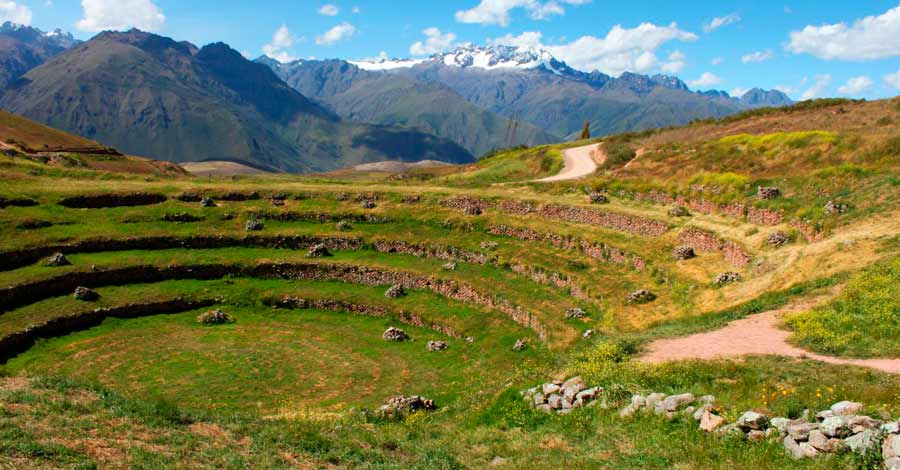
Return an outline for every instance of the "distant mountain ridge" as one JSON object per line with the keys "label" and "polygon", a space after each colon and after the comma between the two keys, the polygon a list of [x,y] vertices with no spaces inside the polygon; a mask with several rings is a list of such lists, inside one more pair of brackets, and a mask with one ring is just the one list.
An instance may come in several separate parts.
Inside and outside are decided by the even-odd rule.
{"label": "distant mountain ridge", "polygon": [[43,63],[51,57],[79,43],[70,33],[64,33],[58,29],[49,33],[44,32],[39,29],[9,22],[5,22],[0,27],[0,90],[33,68]]}
{"label": "distant mountain ridge", "polygon": [[473,156],[455,143],[412,129],[343,122],[338,116],[289,87],[267,67],[249,61],[222,42],[198,48],[192,44],[136,30],[125,32],[105,32],[84,43],[78,44],[28,72],[0,96],[0,107],[54,127],[112,145],[128,153],[178,162],[213,160],[230,160],[246,162],[264,168],[298,172],[322,171],[356,164],[386,160],[417,161],[427,159],[455,162],[472,162]]}

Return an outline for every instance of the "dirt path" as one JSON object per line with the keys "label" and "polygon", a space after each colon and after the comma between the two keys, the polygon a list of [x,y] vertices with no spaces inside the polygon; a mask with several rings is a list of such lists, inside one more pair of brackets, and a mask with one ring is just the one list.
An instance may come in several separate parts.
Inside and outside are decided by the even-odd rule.
{"label": "dirt path", "polygon": [[790,332],[779,328],[783,314],[810,309],[813,305],[804,303],[747,317],[730,323],[722,329],[684,337],[658,340],[648,345],[648,352],[639,358],[642,363],[659,363],[671,361],[696,359],[708,360],[739,357],[749,355],[776,355],[813,360],[831,364],[864,367],[891,373],[900,373],[900,359],[845,359],[813,353],[789,344]]}
{"label": "dirt path", "polygon": [[537,182],[551,182],[575,179],[590,175],[596,171],[598,164],[602,164],[605,160],[605,154],[598,143],[580,147],[568,149],[563,152],[564,160],[564,167],[557,175],[537,180]]}

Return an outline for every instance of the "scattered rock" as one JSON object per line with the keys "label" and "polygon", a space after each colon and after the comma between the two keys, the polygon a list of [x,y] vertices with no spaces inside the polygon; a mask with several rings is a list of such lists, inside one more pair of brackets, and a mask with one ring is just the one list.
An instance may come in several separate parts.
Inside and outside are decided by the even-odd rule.
{"label": "scattered rock", "polygon": [[476,206],[469,206],[464,208],[464,214],[466,215],[473,216],[477,216],[482,214],[482,210],[480,207]]}
{"label": "scattered rock", "polygon": [[838,215],[847,212],[848,206],[844,204],[838,203],[832,200],[826,202],[824,208],[825,212],[830,215]]}
{"label": "scattered rock", "polygon": [[434,401],[420,396],[412,396],[408,397],[400,395],[391,398],[377,410],[380,415],[387,418],[399,418],[407,414],[419,411],[431,411],[437,409]]}
{"label": "scattered rock", "polygon": [[504,465],[508,462],[505,458],[497,456],[492,459],[490,463],[490,466],[500,466]]}
{"label": "scattered rock", "polygon": [[738,426],[745,430],[762,430],[766,428],[769,422],[767,417],[763,414],[751,411],[747,411],[737,421]]}
{"label": "scattered rock", "polygon": [[248,220],[245,225],[245,231],[259,231],[263,230],[264,226],[262,222],[258,220],[254,219],[252,220]]}
{"label": "scattered rock", "polygon": [[75,290],[73,295],[76,300],[83,301],[95,301],[99,299],[99,294],[92,290],[86,287],[79,286]]}
{"label": "scattered rock", "polygon": [[455,262],[448,262],[443,265],[442,264],[442,269],[449,271],[453,271],[457,269],[457,263]]}
{"label": "scattered rock", "polygon": [[725,272],[717,275],[714,281],[714,285],[721,286],[741,281],[742,277],[739,273],[735,272]]}
{"label": "scattered rock", "polygon": [[389,327],[383,334],[383,339],[387,341],[400,342],[409,340],[409,336],[402,329],[394,327]]}
{"label": "scattered rock", "polygon": [[649,303],[656,299],[656,295],[645,289],[640,289],[640,290],[633,292],[628,295],[626,299],[628,303],[641,304]]}
{"label": "scattered rock", "polygon": [[285,201],[282,199],[276,199],[272,198],[270,202],[272,206],[277,207],[281,207],[285,206]]}
{"label": "scattered rock", "polygon": [[216,207],[217,205],[213,199],[209,197],[203,197],[200,201],[200,205],[205,208],[209,208]]}
{"label": "scattered rock", "polygon": [[45,265],[51,267],[58,267],[71,265],[70,261],[66,258],[64,254],[60,253],[55,253],[46,260]]}
{"label": "scattered rock", "polygon": [[515,351],[521,351],[527,348],[527,342],[523,339],[517,339],[513,347],[514,352]]}
{"label": "scattered rock", "polygon": [[687,260],[696,257],[696,254],[694,250],[691,246],[683,245],[676,247],[673,251],[673,258],[677,260]]}
{"label": "scattered rock", "polygon": [[316,244],[310,247],[305,256],[308,258],[316,258],[329,257],[333,256],[332,254],[324,244]]}
{"label": "scattered rock", "polygon": [[363,209],[374,209],[377,207],[376,202],[370,199],[364,199],[360,204]]}
{"label": "scattered rock", "polygon": [[683,206],[675,206],[668,211],[668,215],[674,217],[690,217],[691,213]]}
{"label": "scattered rock", "polygon": [[431,340],[426,343],[426,351],[433,352],[442,351],[447,349],[448,345],[446,341],[441,341]]}
{"label": "scattered rock", "polygon": [[788,234],[782,231],[777,231],[767,236],[767,242],[769,245],[777,248],[783,246],[789,242],[790,238]]}
{"label": "scattered rock", "polygon": [[769,187],[759,186],[757,192],[758,199],[767,200],[775,199],[780,197],[781,193],[780,189],[773,187]]}
{"label": "scattered rock", "polygon": [[595,330],[591,329],[587,329],[582,335],[583,339],[588,339],[592,338],[596,334]]}
{"label": "scattered rock", "polygon": [[711,412],[707,410],[702,416],[699,429],[706,432],[713,432],[724,426],[726,421],[723,417],[716,415]]}
{"label": "scattered rock", "polygon": [[229,323],[233,321],[232,317],[228,314],[222,311],[217,309],[200,314],[197,318],[198,322],[205,325],[219,325]]}
{"label": "scattered rock", "polygon": [[385,293],[385,297],[395,299],[406,296],[407,294],[405,290],[402,285],[397,284],[390,287]]}
{"label": "scattered rock", "polygon": [[605,195],[599,192],[593,192],[589,194],[589,199],[591,203],[598,204],[605,204],[609,203],[609,198]]}
{"label": "scattered rock", "polygon": [[338,231],[348,231],[353,229],[352,225],[349,221],[343,220],[337,223],[335,227]]}
{"label": "scattered rock", "polygon": [[581,319],[587,316],[586,312],[580,308],[571,308],[567,310],[566,315],[565,314],[566,319]]}

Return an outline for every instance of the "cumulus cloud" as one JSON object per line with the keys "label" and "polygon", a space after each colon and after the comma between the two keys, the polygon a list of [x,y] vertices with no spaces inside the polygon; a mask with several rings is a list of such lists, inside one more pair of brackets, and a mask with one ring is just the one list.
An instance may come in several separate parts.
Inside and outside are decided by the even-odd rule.
{"label": "cumulus cloud", "polygon": [[898,72],[884,76],[884,80],[886,84],[896,89],[900,89],[900,69]]}
{"label": "cumulus cloud", "polygon": [[318,14],[326,16],[336,16],[339,12],[339,8],[332,4],[324,4],[318,10]]}
{"label": "cumulus cloud", "polygon": [[900,35],[900,5],[878,16],[871,16],[856,20],[851,26],[846,23],[827,24],[820,26],[806,26],[803,30],[790,32],[790,41],[786,48],[796,54],[806,53],[825,60],[842,60],[853,61],[876,60],[900,55],[900,43],[897,39]]}
{"label": "cumulus cloud", "polygon": [[856,96],[861,94],[868,90],[874,83],[868,76],[859,76],[858,77],[854,77],[848,80],[845,84],[838,88],[838,93],[848,96]]}
{"label": "cumulus cloud", "polygon": [[721,78],[709,72],[705,72],[696,80],[688,82],[688,85],[693,88],[705,88],[720,84],[722,82]]}
{"label": "cumulus cloud", "polygon": [[298,59],[294,56],[287,50],[295,44],[296,40],[291,34],[286,25],[282,24],[273,35],[271,42],[263,46],[263,50],[264,54],[282,63],[290,62]]}
{"label": "cumulus cloud", "polygon": [[686,65],[686,56],[680,51],[676,50],[668,56],[668,61],[661,65],[661,69],[664,73],[677,74],[681,72]]}
{"label": "cumulus cloud", "polygon": [[773,54],[772,50],[767,50],[765,51],[757,51],[750,54],[743,55],[741,59],[744,64],[753,63],[758,63],[763,62],[769,60],[773,58]]}
{"label": "cumulus cloud", "polygon": [[741,17],[736,13],[732,13],[722,17],[718,17],[714,18],[704,25],[703,28],[704,32],[709,33],[714,31],[722,27],[741,21]]}
{"label": "cumulus cloud", "polygon": [[31,24],[32,16],[32,11],[27,6],[18,4],[12,1],[0,0],[0,23],[9,21],[10,22],[26,26]]}
{"label": "cumulus cloud", "polygon": [[824,74],[816,77],[813,85],[804,92],[801,97],[802,100],[808,100],[821,97],[831,83],[832,78],[830,74]]}
{"label": "cumulus cloud", "polygon": [[526,32],[516,36],[509,35],[489,41],[490,43],[532,47],[544,49],[576,69],[587,71],[597,70],[617,77],[626,71],[642,73],[661,68],[660,62],[655,53],[664,44],[671,41],[694,41],[698,38],[695,34],[681,30],[675,22],[667,26],[660,26],[650,23],[643,23],[634,28],[626,29],[619,25],[614,26],[605,37],[583,36],[571,42],[555,45],[543,45],[541,32]]}
{"label": "cumulus cloud", "polygon": [[410,46],[410,53],[415,56],[428,55],[439,53],[447,50],[453,47],[457,36],[453,32],[442,33],[437,27],[431,27],[421,31],[426,37],[425,41],[417,41]]}
{"label": "cumulus cloud", "polygon": [[161,9],[151,0],[82,0],[83,18],[77,22],[76,26],[79,30],[87,32],[97,32],[105,30],[124,30],[133,27],[148,31],[159,31],[165,23],[165,17]]}
{"label": "cumulus cloud", "polygon": [[524,8],[532,19],[545,19],[555,15],[562,15],[566,13],[563,4],[574,5],[584,5],[592,0],[550,0],[543,2],[536,0],[481,0],[478,5],[470,9],[456,11],[455,18],[458,23],[495,24],[506,27],[510,22],[510,12],[515,9]]}
{"label": "cumulus cloud", "polygon": [[321,45],[332,45],[351,37],[357,32],[356,28],[351,24],[347,22],[342,22],[342,23],[317,36],[315,40],[316,44]]}

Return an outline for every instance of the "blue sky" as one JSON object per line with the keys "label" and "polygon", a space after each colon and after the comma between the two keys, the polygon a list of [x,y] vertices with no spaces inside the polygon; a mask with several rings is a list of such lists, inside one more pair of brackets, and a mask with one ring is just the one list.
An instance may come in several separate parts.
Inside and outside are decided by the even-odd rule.
{"label": "blue sky", "polygon": [[121,29],[134,26],[200,45],[220,40],[254,58],[265,51],[280,58],[336,58],[407,57],[435,52],[463,43],[503,43],[544,47],[577,68],[617,75],[626,70],[644,73],[661,72],[679,76],[694,88],[738,91],[756,86],[781,89],[796,99],[826,96],[878,98],[900,94],[900,0],[836,1],[832,0],[732,1],[647,1],[613,2],[601,0],[326,0],[267,0],[241,1],[207,0],[0,0],[0,18],[27,23],[45,30],[60,28],[86,40],[101,29]]}

